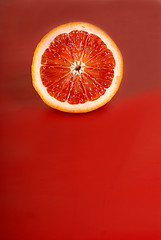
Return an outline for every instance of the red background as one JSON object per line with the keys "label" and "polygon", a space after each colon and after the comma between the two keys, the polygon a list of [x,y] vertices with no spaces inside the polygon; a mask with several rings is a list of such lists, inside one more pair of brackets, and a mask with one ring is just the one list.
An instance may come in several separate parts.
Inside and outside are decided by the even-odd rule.
{"label": "red background", "polygon": [[[0,40],[1,48],[1,92],[0,96],[1,108],[0,112],[1,132],[1,158],[0,167],[1,171],[0,200],[1,231],[0,238],[4,240],[45,240],[145,240],[161,240],[161,69],[161,1],[94,1],[90,0],[86,1],[27,0],[3,1],[1,3],[1,36]],[[50,108],[43,103],[32,86],[30,69],[34,50],[38,42],[48,31],[57,26],[72,21],[84,21],[92,23],[105,30],[113,39],[121,50],[124,60],[124,76],[119,91],[111,101],[103,107],[93,112],[86,114],[69,114],[60,112]]]}

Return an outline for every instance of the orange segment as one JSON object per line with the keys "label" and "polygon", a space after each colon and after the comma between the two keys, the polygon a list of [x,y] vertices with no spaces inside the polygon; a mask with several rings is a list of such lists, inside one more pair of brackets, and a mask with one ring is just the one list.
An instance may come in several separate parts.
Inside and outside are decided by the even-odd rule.
{"label": "orange segment", "polygon": [[84,70],[86,73],[94,79],[95,79],[95,81],[102,85],[105,88],[109,88],[112,82],[112,80],[114,76],[114,70],[110,69],[104,69],[94,68],[86,67]]}
{"label": "orange segment", "polygon": [[58,35],[51,43],[50,47],[51,51],[58,53],[61,57],[63,57],[71,62],[73,62],[74,59],[73,58],[71,50],[70,42],[69,37],[67,33],[63,33],[63,34]]}
{"label": "orange segment", "polygon": [[108,49],[103,50],[101,53],[100,53],[95,56],[87,61],[85,64],[86,64],[86,66],[102,68],[107,68],[114,69],[115,67],[115,60],[113,56],[111,51]]}
{"label": "orange segment", "polygon": [[45,87],[47,87],[55,82],[56,82],[61,78],[68,74],[70,72],[70,68],[59,68],[51,66],[41,66],[40,69],[40,73],[42,82]]}
{"label": "orange segment", "polygon": [[79,75],[77,75],[73,77],[73,84],[71,86],[70,92],[67,100],[69,104],[77,104],[82,103],[80,104],[87,102],[87,97],[84,89],[81,82],[81,76]]}
{"label": "orange segment", "polygon": [[57,66],[70,67],[71,65],[71,64],[68,60],[64,58],[56,52],[52,52],[50,48],[51,47],[47,48],[42,56],[41,60],[41,64],[44,65],[53,66]]}
{"label": "orange segment", "polygon": [[85,62],[94,57],[102,51],[107,48],[107,47],[103,41],[97,36],[93,34],[89,34],[89,35],[87,39],[84,51],[82,58],[82,61]]}
{"label": "orange segment", "polygon": [[89,35],[88,33],[84,31],[80,31],[76,30],[77,31],[71,31],[69,34],[70,43],[72,54],[75,62],[76,61],[80,61],[81,58],[83,53],[86,42],[87,39]]}
{"label": "orange segment", "polygon": [[87,98],[89,101],[93,101],[97,99],[102,95],[105,93],[105,88],[99,84],[99,83],[94,80],[96,79],[91,78],[91,76],[84,73],[83,73],[81,77],[82,77],[82,82],[85,89],[86,94]]}
{"label": "orange segment", "polygon": [[50,95],[51,96],[62,102],[65,102],[66,101],[70,91],[70,87],[71,87],[73,81],[73,77],[72,74],[68,73],[70,74],[66,75],[67,76],[57,81],[54,81],[47,89],[47,90]]}

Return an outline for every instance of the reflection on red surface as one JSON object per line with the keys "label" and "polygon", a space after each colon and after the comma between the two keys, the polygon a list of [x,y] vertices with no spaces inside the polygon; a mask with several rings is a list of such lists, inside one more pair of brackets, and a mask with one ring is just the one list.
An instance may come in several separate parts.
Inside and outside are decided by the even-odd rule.
{"label": "reflection on red surface", "polygon": [[[3,12],[2,16],[3,34],[1,39],[2,53],[1,92],[0,96],[1,106],[1,121],[1,183],[0,187],[1,203],[1,239],[6,240],[36,240],[108,240],[161,240],[161,126],[160,53],[160,35],[159,31],[160,17],[159,13],[160,2],[151,1],[134,3],[122,2],[117,3],[116,9],[116,2],[92,3],[92,11],[90,2],[85,3],[87,8],[81,12],[83,5],[78,2],[77,6],[70,2],[58,3],[48,0],[44,2],[39,0],[39,8],[37,8],[37,1],[3,1]],[[33,52],[37,42],[51,28],[62,23],[76,20],[83,20],[97,25],[109,33],[119,47],[124,57],[124,77],[119,91],[112,101],[99,110],[86,114],[66,114],[47,107],[37,95],[31,84],[30,67]],[[95,17],[97,12],[100,16],[97,21]],[[148,50],[153,44],[153,51]],[[44,12],[48,12],[43,20]],[[54,16],[52,8],[56,9]],[[67,6],[70,10],[66,11]]]}

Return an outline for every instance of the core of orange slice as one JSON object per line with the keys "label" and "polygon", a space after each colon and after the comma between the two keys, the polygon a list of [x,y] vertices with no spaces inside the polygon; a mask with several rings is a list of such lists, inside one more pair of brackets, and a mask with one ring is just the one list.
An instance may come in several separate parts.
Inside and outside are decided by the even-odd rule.
{"label": "core of orange slice", "polygon": [[49,32],[40,42],[37,47],[34,54],[32,66],[32,74],[33,84],[36,90],[44,102],[50,106],[61,111],[77,113],[92,111],[102,106],[110,100],[115,94],[119,87],[123,73],[123,63],[122,56],[118,48],[111,38],[103,31],[97,27],[91,24],[82,22],[73,22],[58,27]]}

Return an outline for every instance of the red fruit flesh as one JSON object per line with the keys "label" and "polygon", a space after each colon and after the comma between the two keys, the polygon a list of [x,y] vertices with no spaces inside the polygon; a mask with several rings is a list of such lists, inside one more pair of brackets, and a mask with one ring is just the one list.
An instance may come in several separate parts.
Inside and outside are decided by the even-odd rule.
{"label": "red fruit flesh", "polygon": [[[97,36],[93,34],[90,34],[84,31],[75,30],[70,32],[69,34],[65,33],[58,35],[51,43],[42,56],[40,72],[42,83],[46,87],[49,94],[56,99],[62,102],[66,101],[70,104],[80,104],[84,103],[88,101],[93,101],[105,94],[107,88],[109,88],[112,82],[114,76],[115,60],[111,51],[107,47],[105,43]],[[81,67],[84,65],[86,67]]]}

